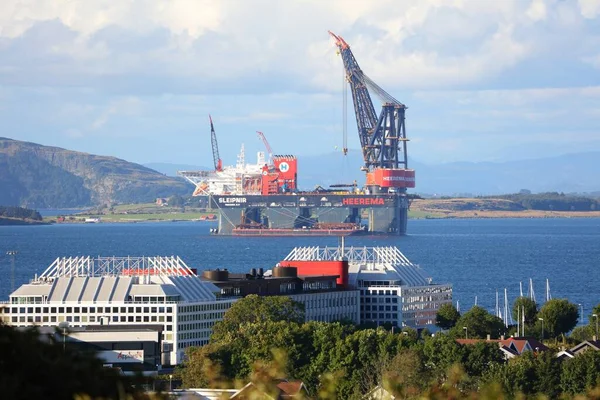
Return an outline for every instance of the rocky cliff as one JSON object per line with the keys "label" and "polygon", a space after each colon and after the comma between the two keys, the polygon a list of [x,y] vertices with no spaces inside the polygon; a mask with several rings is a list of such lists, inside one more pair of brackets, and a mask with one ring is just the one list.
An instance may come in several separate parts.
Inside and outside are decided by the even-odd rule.
{"label": "rocky cliff", "polygon": [[186,194],[192,189],[181,179],[169,177],[143,166],[113,157],[94,155],[5,138],[0,138],[0,205],[17,205],[38,208],[50,208],[79,207],[105,204],[152,201],[157,197],[167,197],[174,194]]}

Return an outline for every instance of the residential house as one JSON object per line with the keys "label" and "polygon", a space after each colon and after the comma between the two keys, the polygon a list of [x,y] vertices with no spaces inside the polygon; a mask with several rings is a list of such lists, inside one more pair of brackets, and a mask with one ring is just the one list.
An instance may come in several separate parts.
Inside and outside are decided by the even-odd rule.
{"label": "residential house", "polygon": [[501,352],[504,354],[505,359],[511,359],[528,351],[540,352],[549,350],[549,348],[535,338],[523,337],[511,337],[506,339],[502,336],[501,339],[490,339],[489,337],[486,339],[457,339],[456,342],[462,345],[472,345],[480,342],[497,343]]}

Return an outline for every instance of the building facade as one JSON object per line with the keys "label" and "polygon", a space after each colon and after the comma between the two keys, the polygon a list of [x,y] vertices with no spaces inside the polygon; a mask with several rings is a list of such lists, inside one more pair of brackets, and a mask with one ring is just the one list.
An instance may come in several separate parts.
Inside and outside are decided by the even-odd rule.
{"label": "building facade", "polygon": [[412,263],[395,247],[343,247],[339,248],[303,247],[296,248],[279,264],[287,266],[297,267],[300,275],[305,270],[314,270],[320,268],[326,274],[331,267],[337,272],[342,264],[348,271],[347,288],[360,290],[360,322],[418,329],[434,326],[437,311],[442,304],[452,303],[452,284],[435,284],[432,279],[427,277],[419,266]]}
{"label": "building facade", "polygon": [[91,325],[159,325],[163,327],[161,340],[164,365],[174,365],[182,361],[186,347],[202,345],[208,342],[214,324],[221,319],[226,311],[237,298],[221,297],[220,289],[211,283],[200,280],[193,271],[178,257],[76,257],[56,259],[42,275],[23,285],[10,295],[9,302],[0,306],[0,317],[5,324],[16,326],[67,326],[76,328]]}
{"label": "building facade", "polygon": [[263,273],[261,269],[257,270],[253,269],[249,274],[233,274],[225,270],[203,271],[202,279],[211,282],[221,289],[221,296],[246,296],[252,294],[263,296],[269,296],[284,295],[304,305],[306,321],[316,321],[329,322],[346,320],[356,324],[360,323],[360,314],[359,310],[360,294],[358,290],[352,290],[338,284],[339,275],[298,275],[296,268],[291,268],[278,266]]}

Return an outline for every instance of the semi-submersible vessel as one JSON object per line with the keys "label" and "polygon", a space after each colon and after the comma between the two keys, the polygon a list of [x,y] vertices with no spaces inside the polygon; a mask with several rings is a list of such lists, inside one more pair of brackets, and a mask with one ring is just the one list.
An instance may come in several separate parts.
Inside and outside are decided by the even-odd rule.
{"label": "semi-submersible vessel", "polygon": [[[272,155],[271,149],[263,133],[257,132],[264,143],[268,154],[268,160],[263,152],[258,152],[257,164],[246,164],[243,145],[235,167],[223,167],[219,154],[214,124],[210,115],[211,138],[215,171],[178,171],[179,174],[195,185],[194,196],[207,196],[209,206],[218,211],[218,227],[214,230],[216,234],[247,236],[314,236],[331,235],[340,236],[366,234],[404,235],[407,231],[409,200],[406,189],[415,187],[415,171],[408,168],[405,117],[406,106],[394,98],[363,73],[348,45],[342,37],[329,32],[335,43],[342,58],[347,82],[351,90],[358,132],[364,163],[361,168],[366,174],[365,186],[360,188],[355,183],[328,189],[319,187],[309,192],[298,190],[298,159],[292,155]],[[369,89],[383,102],[379,116],[375,110]],[[347,154],[347,134],[344,128],[343,154]]]}

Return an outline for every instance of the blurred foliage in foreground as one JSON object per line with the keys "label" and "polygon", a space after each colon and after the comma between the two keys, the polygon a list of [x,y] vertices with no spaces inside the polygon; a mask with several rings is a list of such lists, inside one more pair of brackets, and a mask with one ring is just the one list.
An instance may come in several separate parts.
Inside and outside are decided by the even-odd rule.
{"label": "blurred foliage in foreground", "polygon": [[[415,331],[407,329],[393,332],[382,329],[361,329],[350,324],[298,321],[299,312],[292,312],[293,318],[288,321],[271,302],[292,311],[295,303],[290,299],[253,296],[239,301],[226,313],[224,321],[217,326],[209,344],[199,348],[188,348],[186,363],[177,371],[185,387],[203,387],[218,388],[241,387],[250,380],[269,389],[279,379],[302,380],[306,385],[311,397],[323,399],[361,399],[375,387],[381,386],[397,398],[456,399],[476,399],[549,398],[583,398],[600,399],[600,351],[589,351],[572,359],[560,360],[555,357],[556,351],[538,353],[528,352],[507,362],[498,348],[498,343],[482,342],[471,345],[459,345],[452,333],[418,336]],[[259,318],[253,315],[254,308],[264,310]],[[272,314],[264,316],[264,311],[271,309]]]}
{"label": "blurred foliage in foreground", "polygon": [[123,400],[160,399],[157,395],[150,397],[142,390],[142,377],[124,377],[115,369],[103,367],[103,362],[91,354],[76,350],[55,341],[53,337],[42,335],[35,329],[20,330],[0,324],[0,399],[43,399],[72,400],[76,398],[83,399],[116,399]]}

